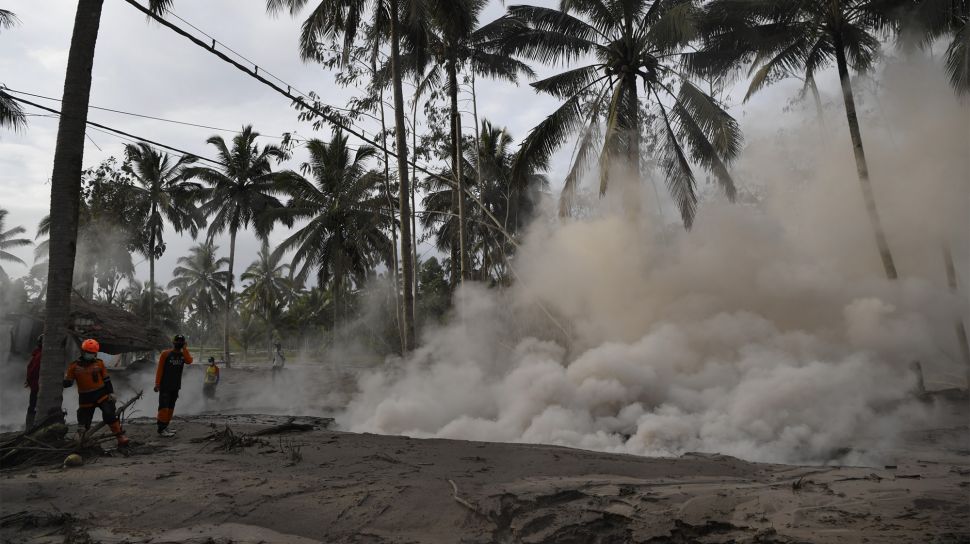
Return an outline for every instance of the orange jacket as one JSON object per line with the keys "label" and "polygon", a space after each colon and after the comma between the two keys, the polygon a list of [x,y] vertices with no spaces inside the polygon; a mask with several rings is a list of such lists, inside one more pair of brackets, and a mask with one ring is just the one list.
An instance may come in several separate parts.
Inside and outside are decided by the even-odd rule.
{"label": "orange jacket", "polygon": [[160,387],[164,384],[166,389],[179,389],[181,384],[182,363],[187,364],[193,364],[193,359],[187,348],[183,347],[181,350],[181,360],[173,359],[172,363],[169,360],[173,353],[173,349],[164,350],[160,355],[156,372],[155,383],[155,387]]}
{"label": "orange jacket", "polygon": [[70,382],[77,382],[78,393],[88,393],[96,391],[106,386],[106,381],[108,381],[108,373],[102,359],[98,359],[87,365],[81,365],[77,360],[71,363],[66,372],[64,380],[67,387]]}

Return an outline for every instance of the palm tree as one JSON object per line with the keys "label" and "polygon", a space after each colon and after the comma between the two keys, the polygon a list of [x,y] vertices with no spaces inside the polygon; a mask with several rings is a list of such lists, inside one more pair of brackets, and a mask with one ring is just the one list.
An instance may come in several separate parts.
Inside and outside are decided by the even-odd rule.
{"label": "palm tree", "polygon": [[427,7],[427,31],[422,40],[413,40],[412,50],[402,57],[402,67],[423,78],[418,88],[422,90],[441,85],[443,79],[450,99],[450,139],[451,172],[457,189],[454,193],[454,211],[458,217],[457,239],[460,262],[460,277],[462,281],[470,277],[468,242],[467,202],[465,180],[462,174],[462,125],[459,103],[459,73],[466,68],[475,75],[502,79],[516,84],[520,75],[534,77],[535,73],[528,65],[509,56],[492,51],[488,44],[494,37],[501,34],[507,23],[504,18],[476,29],[481,12],[487,4],[487,0],[432,0]]}
{"label": "palm tree", "polygon": [[[310,160],[300,167],[304,174],[311,176],[312,180],[302,179],[294,181],[293,199],[281,213],[292,220],[308,220],[307,224],[288,237],[276,250],[277,255],[294,249],[293,264],[300,267],[294,276],[298,283],[303,284],[314,270],[320,286],[332,281],[335,295],[352,281],[362,283],[377,264],[391,262],[391,243],[386,232],[392,220],[389,212],[383,208],[383,198],[380,193],[383,178],[379,173],[367,170],[366,163],[377,154],[374,148],[362,146],[352,153],[348,145],[347,137],[336,131],[328,144],[316,139],[306,142]],[[336,317],[340,300],[335,300],[333,308]]]}
{"label": "palm tree", "polygon": [[247,311],[262,317],[266,326],[267,338],[267,349],[272,352],[272,335],[276,319],[282,312],[293,295],[293,289],[288,277],[289,265],[281,263],[283,253],[270,251],[268,242],[264,240],[257,258],[246,270],[241,276],[241,280],[249,282],[244,288],[241,294],[241,298]]}
{"label": "palm tree", "polygon": [[838,71],[858,176],[869,220],[872,226],[886,276],[890,279],[897,279],[897,271],[880,218],[871,183],[849,71],[864,72],[872,68],[880,43],[879,37],[893,31],[898,24],[897,14],[909,4],[909,0],[843,0],[832,2],[818,2],[814,0],[795,0],[784,2],[769,0],[714,0],[707,7],[703,50],[688,57],[686,64],[696,72],[707,75],[722,74],[750,61],[752,78],[745,100],[769,84],[787,77],[798,75],[809,85],[814,85],[815,75],[834,60]]}
{"label": "palm tree", "polygon": [[179,307],[192,313],[194,318],[200,325],[200,338],[204,339],[212,318],[225,303],[224,290],[228,280],[228,272],[225,268],[228,264],[228,258],[216,258],[218,248],[210,240],[190,248],[188,256],[180,257],[173,271],[174,278],[168,283],[168,288],[177,290],[175,301]]}
{"label": "palm tree", "polygon": [[[480,132],[480,143],[476,149],[468,149],[465,154],[463,173],[466,184],[479,193],[482,206],[494,217],[502,221],[497,227],[479,206],[474,208],[468,214],[469,242],[472,256],[482,255],[478,279],[485,281],[491,277],[491,271],[507,263],[507,258],[515,249],[508,239],[527,223],[538,201],[539,193],[548,186],[548,179],[543,175],[530,171],[524,183],[513,183],[512,172],[517,156],[511,152],[513,139],[506,129],[495,127],[487,120],[483,120]],[[447,171],[443,176],[432,176],[427,179],[430,190],[424,200],[426,212],[422,220],[423,228],[433,232],[437,248],[444,253],[453,244],[458,226],[458,218],[451,206],[456,190],[454,186],[440,181],[451,176]],[[451,263],[454,268],[458,263]]]}
{"label": "palm tree", "polygon": [[134,279],[130,279],[127,287],[119,292],[117,302],[125,309],[147,321],[148,313],[152,307],[156,313],[157,321],[154,327],[161,329],[168,333],[173,333],[179,330],[182,322],[181,315],[177,308],[176,299],[157,285],[153,290],[149,286]]}
{"label": "palm tree", "polygon": [[[712,172],[732,201],[736,188],[727,168],[740,151],[742,139],[738,124],[714,99],[696,86],[680,69],[680,62],[695,35],[694,19],[698,10],[696,1],[632,0],[621,2],[604,0],[562,1],[560,10],[529,6],[510,6],[508,16],[521,27],[502,36],[503,50],[543,62],[567,62],[590,58],[590,63],[533,83],[533,88],[561,99],[565,102],[526,137],[513,177],[520,178],[527,169],[547,165],[552,153],[576,133],[581,134],[573,164],[566,178],[561,200],[561,213],[568,214],[577,183],[596,159],[600,170],[600,195],[605,193],[610,179],[618,169],[624,176],[640,180],[641,102],[651,105],[656,114],[661,162],[671,193],[679,207],[684,224],[689,228],[696,213],[697,197],[692,162]],[[605,117],[605,132],[599,125]]]}
{"label": "palm tree", "polygon": [[32,245],[31,240],[24,238],[15,238],[27,231],[21,226],[17,226],[5,231],[5,219],[8,213],[6,209],[0,208],[0,286],[11,280],[1,264],[5,261],[20,264],[26,266],[26,264],[23,260],[9,252],[11,249]]}
{"label": "palm tree", "polygon": [[[26,126],[26,118],[23,111],[17,102],[8,94],[2,91],[2,85],[0,85],[0,127],[8,127],[14,130],[17,130]],[[7,10],[0,9],[0,29],[8,29],[13,27],[19,22],[14,13]]]}
{"label": "palm tree", "polygon": [[[330,42],[342,39],[345,62],[352,49],[359,29],[369,20],[371,28],[376,29],[373,40],[383,40],[389,32],[394,112],[395,146],[398,163],[399,205],[401,242],[400,255],[404,256],[412,254],[412,235],[410,223],[402,219],[410,217],[408,165],[406,137],[407,129],[402,84],[403,77],[400,50],[402,38],[402,13],[420,16],[422,11],[411,5],[416,0],[404,0],[405,6],[398,0],[314,0],[316,6],[304,22],[300,39],[300,48],[302,59],[316,59],[317,44],[321,41]],[[403,291],[402,304],[402,323],[404,352],[411,351],[415,346],[413,296],[414,273],[412,259],[402,258]],[[310,0],[266,0],[267,10],[274,14],[286,8],[294,17]]]}
{"label": "palm tree", "polygon": [[[47,296],[45,306],[44,344],[42,357],[38,411],[42,418],[52,414],[60,414],[62,399],[61,383],[66,357],[67,326],[70,318],[71,291],[75,257],[85,132],[95,50],[104,0],[78,0],[73,32],[68,57],[51,181],[51,209],[58,213],[52,214]],[[171,0],[149,0],[149,7],[156,12],[161,12],[171,5]]]}
{"label": "palm tree", "polygon": [[225,293],[223,355],[227,365],[231,364],[229,356],[229,331],[233,292],[233,277],[236,237],[240,229],[254,227],[258,237],[265,239],[272,228],[271,212],[284,206],[277,196],[286,192],[280,181],[288,172],[273,172],[271,160],[281,160],[286,155],[279,147],[268,145],[261,147],[255,142],[259,135],[251,126],[246,126],[233,138],[231,149],[221,136],[212,136],[206,141],[217,149],[219,168],[193,167],[186,170],[186,177],[199,179],[210,186],[202,191],[204,201],[201,206],[202,215],[210,218],[208,233],[209,241],[218,234],[228,231],[230,235],[230,248]]}
{"label": "palm tree", "polygon": [[930,45],[937,39],[952,35],[952,40],[948,46],[945,55],[945,68],[952,87],[960,95],[970,94],[970,0],[920,0],[913,13],[906,22],[915,27],[913,31],[921,35],[920,39],[924,45]]}
{"label": "palm tree", "polygon": [[[168,153],[162,153],[145,143],[126,145],[126,153],[130,162],[126,169],[138,183],[131,188],[132,198],[141,203],[148,215],[143,220],[148,240],[147,254],[149,262],[149,292],[155,289],[155,261],[165,252],[164,232],[167,221],[178,234],[188,230],[194,239],[205,220],[194,202],[198,197],[201,189],[199,184],[186,181],[185,170],[196,161],[195,157],[185,156],[173,160]],[[148,320],[150,326],[153,322],[154,314],[150,299]]]}

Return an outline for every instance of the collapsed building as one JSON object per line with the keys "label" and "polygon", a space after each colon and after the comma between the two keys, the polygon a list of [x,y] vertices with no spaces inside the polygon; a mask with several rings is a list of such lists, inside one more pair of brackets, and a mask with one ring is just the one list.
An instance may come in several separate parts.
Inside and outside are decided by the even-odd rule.
{"label": "collapsed building", "polygon": [[[87,300],[75,294],[71,302],[71,317],[67,332],[73,341],[68,344],[68,360],[72,360],[80,354],[79,346],[84,339],[93,338],[99,342],[101,349],[101,357],[109,367],[124,368],[139,360],[144,360],[148,353],[166,348],[170,341],[159,328],[150,326],[141,318],[134,314],[110,304]],[[24,314],[9,314],[4,318],[10,345],[7,350],[16,353],[28,353],[34,346],[35,339],[43,332],[43,318]],[[5,348],[0,341],[0,349]]]}

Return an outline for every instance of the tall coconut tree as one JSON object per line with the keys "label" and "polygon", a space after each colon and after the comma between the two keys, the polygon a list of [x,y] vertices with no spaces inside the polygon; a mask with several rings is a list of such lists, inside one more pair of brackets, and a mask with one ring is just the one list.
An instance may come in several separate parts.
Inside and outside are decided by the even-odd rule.
{"label": "tall coconut tree", "polygon": [[241,299],[247,310],[255,315],[259,315],[264,321],[266,327],[268,352],[272,353],[272,334],[277,320],[294,294],[289,275],[290,265],[282,263],[283,253],[270,251],[268,242],[264,240],[262,244],[256,260],[250,264],[240,277],[243,281],[248,282],[244,287],[241,293]]}
{"label": "tall coconut tree", "polygon": [[819,72],[834,63],[837,67],[852,147],[865,206],[885,273],[888,279],[896,279],[898,274],[880,217],[870,177],[851,79],[851,72],[863,73],[872,69],[880,44],[880,39],[894,32],[911,0],[842,0],[826,2],[811,0],[794,0],[783,2],[768,0],[714,0],[706,6],[703,50],[687,57],[687,65],[695,72],[707,75],[722,74],[749,63],[751,80],[745,100],[771,83],[797,75],[808,85],[813,85]]}
{"label": "tall coconut tree", "polygon": [[[306,60],[316,58],[317,43],[341,41],[344,47],[344,58],[349,57],[359,30],[366,24],[378,31],[370,38],[374,40],[384,40],[389,38],[393,96],[395,136],[395,151],[397,156],[400,218],[407,218],[411,216],[408,162],[408,148],[406,142],[407,128],[402,84],[401,45],[405,28],[402,22],[402,14],[420,17],[423,13],[418,7],[416,0],[313,0],[314,8],[303,24],[300,40],[300,55]],[[402,325],[405,352],[415,348],[413,297],[414,270],[411,259],[403,258],[402,263],[403,286],[402,309]],[[292,16],[296,16],[311,0],[266,0],[267,10],[274,14],[287,9]],[[400,223],[401,244],[400,255],[412,254],[412,234],[409,222],[403,219]]]}
{"label": "tall coconut tree", "polygon": [[[298,269],[294,275],[298,283],[303,283],[314,272],[320,286],[333,282],[335,297],[353,282],[362,283],[377,264],[389,264],[391,260],[391,242],[387,234],[392,218],[381,195],[382,177],[380,173],[367,170],[367,162],[377,154],[374,148],[362,146],[355,151],[350,150],[346,136],[337,131],[330,141],[311,140],[306,144],[310,159],[300,168],[309,179],[294,180],[292,190],[293,198],[280,213],[292,220],[308,221],[305,225],[281,243],[276,252],[294,251],[293,262]],[[335,299],[333,307],[336,321],[340,301]]]}
{"label": "tall coconut tree", "polygon": [[522,28],[507,33],[502,39],[504,51],[547,63],[569,63],[581,60],[581,65],[531,84],[535,89],[563,100],[562,105],[531,131],[523,143],[516,178],[532,164],[546,165],[554,151],[578,133],[579,143],[562,192],[561,212],[568,214],[577,183],[594,163],[599,166],[600,193],[605,195],[611,178],[641,179],[641,105],[647,105],[655,111],[661,166],[686,228],[692,224],[696,211],[697,199],[694,163],[711,172],[732,201],[737,191],[727,166],[739,154],[742,138],[738,124],[717,101],[685,75],[680,64],[696,35],[695,20],[699,12],[698,1],[630,0],[621,2],[605,0],[562,0],[559,10],[532,6],[510,6],[508,16]]}
{"label": "tall coconut tree", "polygon": [[421,91],[444,86],[449,98],[451,175],[456,187],[453,205],[458,222],[457,235],[461,281],[470,278],[466,185],[463,174],[462,123],[459,99],[460,74],[465,73],[517,83],[520,76],[534,77],[535,73],[528,65],[514,58],[496,51],[490,46],[495,38],[503,33],[507,24],[506,18],[478,27],[481,13],[487,4],[487,0],[426,0],[426,16],[425,33],[421,40],[411,40],[409,50],[402,57],[402,67],[423,78],[418,86]]}
{"label": "tall coconut tree", "polygon": [[[70,317],[71,291],[76,250],[81,177],[88,107],[96,44],[104,0],[78,0],[72,36],[70,43],[52,171],[50,208],[58,213],[51,214],[50,255],[47,296],[45,306],[45,328],[38,403],[38,412],[42,417],[61,414],[62,392],[61,382],[66,361],[67,330]],[[152,11],[161,12],[171,5],[171,0],[148,0]]]}
{"label": "tall coconut tree", "polygon": [[16,248],[25,247],[32,245],[32,240],[25,238],[17,238],[27,231],[21,226],[17,226],[7,229],[5,223],[8,210],[0,208],[0,286],[8,282],[10,278],[3,267],[3,262],[10,262],[26,266],[25,262],[10,251]]}
{"label": "tall coconut tree", "polygon": [[231,148],[221,136],[212,136],[206,141],[217,149],[219,167],[191,167],[185,171],[186,177],[199,179],[209,186],[202,191],[203,202],[200,208],[204,216],[209,218],[208,239],[212,240],[215,235],[229,231],[230,239],[228,270],[225,289],[223,355],[227,365],[231,364],[229,354],[229,332],[233,293],[233,275],[237,234],[241,229],[254,228],[258,237],[266,239],[273,225],[270,212],[282,208],[283,204],[277,196],[287,192],[280,182],[287,172],[273,172],[272,161],[281,159],[286,155],[279,147],[268,145],[262,147],[255,141],[260,135],[250,126],[246,126],[232,139]]}
{"label": "tall coconut tree", "polygon": [[200,325],[201,337],[205,337],[205,332],[209,330],[211,320],[225,304],[224,289],[228,282],[228,258],[217,256],[218,247],[210,240],[190,248],[188,255],[179,258],[176,266],[173,270],[173,278],[168,285],[168,289],[175,289],[178,293],[175,298],[176,304],[185,311],[189,311]]}
{"label": "tall coconut tree", "polygon": [[[507,130],[495,126],[483,119],[480,131],[480,142],[476,149],[471,147],[465,150],[463,173],[467,185],[478,194],[481,204],[492,216],[500,221],[498,227],[479,206],[470,209],[467,218],[471,256],[479,267],[475,278],[486,282],[492,276],[492,272],[505,265],[507,258],[514,249],[507,236],[515,236],[519,228],[527,222],[535,208],[541,191],[548,187],[547,176],[530,171],[524,183],[513,183],[512,172],[517,156],[512,152],[513,139]],[[450,172],[445,172],[441,177],[433,176],[426,179],[430,190],[424,200],[425,213],[422,220],[423,227],[433,233],[437,249],[445,253],[455,238],[458,227],[458,217],[451,206],[456,190],[454,186],[440,181],[451,177]]]}
{"label": "tall coconut tree", "polygon": [[[175,160],[167,153],[160,152],[148,144],[127,144],[126,151],[129,163],[125,166],[136,182],[131,189],[131,196],[148,215],[141,220],[146,230],[149,271],[148,291],[153,291],[155,287],[155,261],[162,256],[165,250],[164,232],[167,223],[178,233],[188,231],[194,239],[206,220],[195,203],[201,192],[201,185],[186,180],[185,170],[196,161],[195,157],[183,156]],[[149,298],[148,325],[154,322],[153,299]]]}

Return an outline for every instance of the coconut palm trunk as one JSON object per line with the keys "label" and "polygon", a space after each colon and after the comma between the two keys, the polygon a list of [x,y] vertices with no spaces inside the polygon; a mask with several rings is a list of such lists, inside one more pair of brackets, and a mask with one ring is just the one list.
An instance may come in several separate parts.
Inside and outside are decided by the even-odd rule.
{"label": "coconut palm trunk", "polygon": [[452,170],[456,183],[458,224],[458,247],[460,282],[464,282],[469,276],[470,271],[467,238],[465,183],[462,171],[461,115],[459,110],[458,91],[457,62],[453,57],[447,64],[449,86],[451,117],[452,161]]}
{"label": "coconut palm trunk", "polygon": [[641,171],[640,168],[640,137],[639,114],[639,102],[637,92],[637,84],[636,75],[631,73],[624,77],[624,86],[626,87],[627,109],[626,121],[628,125],[626,131],[628,160],[631,162],[629,166],[634,177],[634,182],[639,185]]}
{"label": "coconut palm trunk", "polygon": [[[957,339],[962,359],[965,366],[966,380],[965,386],[970,392],[970,345],[964,320],[960,315],[956,320],[954,326]],[[958,295],[959,291],[955,266],[950,248],[948,244],[944,244],[943,249],[944,266],[946,271],[948,286],[955,295]]]}
{"label": "coconut palm trunk", "polygon": [[[413,151],[412,170],[412,180],[410,191],[411,215],[410,213],[411,230],[412,236],[417,236],[417,229],[416,225],[417,209],[415,190],[416,182],[417,178],[416,161],[418,155],[417,132],[417,119],[418,91],[416,87],[414,98],[414,102],[412,108],[412,147]],[[418,276],[419,266],[417,252],[417,243],[413,243],[410,257],[414,271],[413,278],[413,303],[416,307],[419,302],[419,287]]]}
{"label": "coconut palm trunk", "polygon": [[836,58],[848,123],[860,184],[867,213],[875,235],[877,246],[887,279],[894,280],[898,277],[893,257],[891,253],[881,221],[875,200],[869,176],[869,172],[861,135],[861,130],[857,114],[848,66],[843,45],[840,37],[837,33],[834,37]]}
{"label": "coconut palm trunk", "polygon": [[[394,218],[393,202],[390,189],[389,158],[389,153],[387,149],[387,131],[384,98],[384,87],[380,88],[379,94],[381,133],[381,141],[383,149],[383,165],[384,181],[383,186],[388,205],[388,212],[391,216],[390,228],[392,236],[392,281],[394,286],[393,293],[396,323],[403,354],[404,350],[402,309],[401,307],[399,289],[400,280],[399,275],[397,228]],[[375,79],[377,74],[376,59],[376,53],[372,58],[371,69]],[[404,223],[410,219],[402,215],[399,220]],[[408,255],[402,253],[402,259],[408,259]]]}
{"label": "coconut palm trunk", "polygon": [[233,226],[230,229],[230,251],[228,267],[228,274],[225,297],[224,322],[223,355],[223,359],[227,368],[231,367],[229,348],[230,316],[232,305],[233,281],[233,277],[235,250],[237,227]]}
{"label": "coconut palm trunk", "polygon": [[71,306],[71,295],[76,249],[85,131],[95,50],[103,4],[103,0],[79,0],[69,52],[51,182],[50,245],[44,338],[40,376],[40,389],[37,409],[41,419],[49,414],[60,412],[62,401],[62,380],[67,358],[66,346]]}
{"label": "coconut palm trunk", "polygon": [[[404,104],[402,84],[402,71],[400,63],[400,51],[399,4],[398,0],[390,0],[391,28],[391,51],[392,83],[394,98],[395,126],[395,135],[399,174],[399,194],[400,216],[405,219],[411,214],[410,210],[406,134],[406,124],[404,114]],[[414,270],[410,259],[402,259],[403,287],[403,313],[402,326],[404,330],[404,353],[415,348],[415,338],[412,283],[414,279]],[[401,255],[409,255],[412,250],[412,234],[409,221],[401,220]]]}
{"label": "coconut palm trunk", "polygon": [[[154,306],[155,276],[155,234],[153,228],[150,234],[149,251],[149,271],[150,275],[149,280],[149,317],[148,322],[150,326],[154,324]],[[152,213],[151,217],[154,219],[157,212],[153,203]]]}

